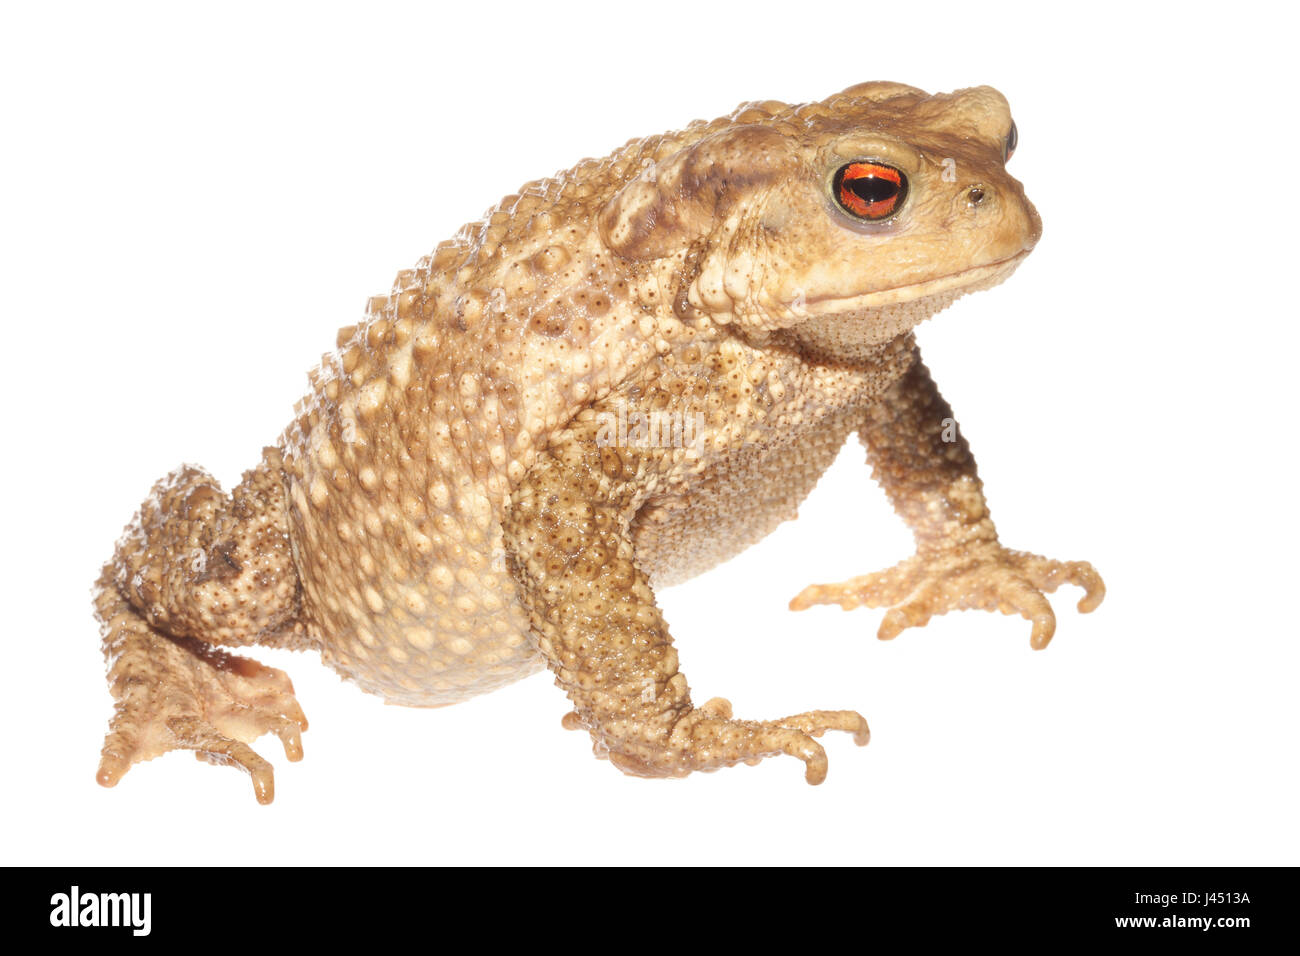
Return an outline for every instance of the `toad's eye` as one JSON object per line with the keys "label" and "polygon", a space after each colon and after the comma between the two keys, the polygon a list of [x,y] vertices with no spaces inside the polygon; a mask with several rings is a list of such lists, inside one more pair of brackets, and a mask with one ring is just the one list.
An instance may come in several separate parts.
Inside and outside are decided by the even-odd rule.
{"label": "toad's eye", "polygon": [[907,178],[900,170],[884,164],[867,161],[848,163],[836,172],[832,186],[835,199],[842,208],[856,218],[871,221],[882,220],[894,214],[902,207],[907,191]]}
{"label": "toad's eye", "polygon": [[1004,163],[1010,159],[1016,148],[1018,143],[1018,133],[1016,125],[1013,121],[1004,141]]}

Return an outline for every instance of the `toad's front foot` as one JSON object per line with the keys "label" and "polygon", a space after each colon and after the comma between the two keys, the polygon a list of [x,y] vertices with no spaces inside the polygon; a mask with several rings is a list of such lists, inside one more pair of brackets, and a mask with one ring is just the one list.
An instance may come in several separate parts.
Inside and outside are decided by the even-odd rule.
{"label": "toad's front foot", "polygon": [[1106,591],[1100,575],[1086,562],[1061,562],[1025,552],[1011,551],[993,542],[959,550],[919,553],[890,569],[835,584],[808,586],[789,603],[792,610],[801,610],[816,604],[838,604],[846,610],[861,606],[890,608],[877,631],[881,640],[893,639],[906,628],[922,626],[933,616],[964,609],[998,610],[1006,614],[1018,614],[1033,622],[1031,644],[1036,650],[1046,647],[1055,632],[1055,616],[1045,594],[1055,591],[1063,582],[1082,587],[1086,592],[1077,605],[1080,612],[1089,613],[1101,604]]}
{"label": "toad's front foot", "polygon": [[711,771],[743,762],[752,765],[769,756],[787,754],[805,761],[805,780],[812,785],[822,784],[827,774],[827,759],[823,747],[813,739],[830,730],[851,732],[859,746],[867,745],[870,735],[866,720],[855,711],[814,711],[772,721],[734,721],[730,702],[721,698],[715,698],[688,712],[675,722],[666,742],[623,740],[606,744],[610,761],[628,775],[652,777],[682,777],[694,771]]}
{"label": "toad's front foot", "polygon": [[289,761],[302,759],[301,733],[308,724],[295,698],[289,678],[281,671],[223,651],[191,638],[174,639],[152,632],[140,619],[125,615],[109,621],[111,654],[110,683],[117,704],[102,751],[97,780],[102,786],[114,787],[131,766],[173,750],[193,750],[200,761],[237,767],[250,775],[258,803],[269,804],[274,798],[273,766],[247,745],[268,731],[279,735]]}

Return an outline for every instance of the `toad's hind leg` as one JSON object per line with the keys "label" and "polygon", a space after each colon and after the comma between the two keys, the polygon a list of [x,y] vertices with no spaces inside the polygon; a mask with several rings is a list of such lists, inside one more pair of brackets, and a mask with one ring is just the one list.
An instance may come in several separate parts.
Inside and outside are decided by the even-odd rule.
{"label": "toad's hind leg", "polygon": [[308,726],[285,673],[212,646],[260,644],[287,647],[309,646],[298,622],[299,585],[290,550],[278,453],[267,448],[263,460],[228,497],[205,471],[185,466],[158,482],[124,534],[96,584],[95,599],[115,709],[102,751],[98,782],[113,787],[133,764],[175,749],[192,749],[201,760],[240,767],[251,775],[258,802],[270,803],[274,792],[271,766],[247,745],[268,731],[278,734],[291,761],[302,758],[300,732]]}

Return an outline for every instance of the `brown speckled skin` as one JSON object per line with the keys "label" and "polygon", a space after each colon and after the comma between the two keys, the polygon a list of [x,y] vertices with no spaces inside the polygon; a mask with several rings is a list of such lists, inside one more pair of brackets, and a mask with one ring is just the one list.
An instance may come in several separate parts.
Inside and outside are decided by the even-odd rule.
{"label": "brown speckled skin", "polygon": [[[897,84],[863,84],[817,104],[746,103],[730,116],[643,141],[520,189],[399,278],[310,375],[311,389],[279,443],[228,497],[200,470],[183,468],[157,484],[100,577],[96,598],[117,706],[98,779],[112,786],[133,763],[179,747],[249,771],[263,803],[273,796],[271,767],[246,745],[264,732],[277,732],[294,760],[305,723],[285,675],[214,647],[259,644],[317,649],[345,677],[395,703],[438,707],[489,691],[548,666],[575,706],[564,725],[589,730],[599,753],[630,774],[679,775],[785,752],[805,760],[808,781],[824,779],[827,758],[813,737],[836,728],[867,742],[867,723],[853,711],[821,711],[761,722],[734,720],[725,699],[694,707],[651,586],[682,580],[727,559],[788,519],[852,432],[861,436],[878,479],[916,535],[918,554],[884,573],[806,590],[792,603],[888,606],[882,638],[956,607],[996,609],[1032,618],[1034,646],[1048,642],[1055,623],[1044,593],[1067,581],[1085,586],[1084,611],[1099,604],[1104,589],[1092,568],[1002,549],[985,506],[973,459],[919,358],[910,329],[960,295],[1004,280],[1038,240],[1039,218],[1003,164],[1011,118],[1004,98],[987,87],[934,96]],[[867,158],[904,170],[910,190],[898,214],[881,224],[852,221],[830,198],[830,178],[845,161]],[[637,413],[672,413],[695,430],[638,442]]]}

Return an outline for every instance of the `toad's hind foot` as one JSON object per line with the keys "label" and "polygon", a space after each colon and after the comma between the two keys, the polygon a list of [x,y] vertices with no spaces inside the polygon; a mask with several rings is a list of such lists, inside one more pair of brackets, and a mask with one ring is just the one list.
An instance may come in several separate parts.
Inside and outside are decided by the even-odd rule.
{"label": "toad's hind foot", "polygon": [[823,747],[813,739],[830,730],[851,732],[859,746],[867,745],[870,737],[867,721],[855,711],[814,711],[772,721],[744,721],[732,719],[731,704],[724,699],[715,698],[679,719],[672,728],[666,747],[623,741],[611,748],[608,755],[613,764],[628,775],[654,777],[680,777],[695,771],[711,771],[743,762],[752,766],[766,757],[787,754],[805,761],[805,780],[813,786],[822,783],[827,775],[827,758]]}
{"label": "toad's hind foot", "polygon": [[248,744],[269,731],[279,736],[289,761],[302,759],[301,733],[308,723],[294,696],[290,680],[283,672],[189,638],[171,638],[158,633],[111,591],[102,593],[99,600],[117,605],[111,609],[100,606],[105,628],[105,648],[110,660],[110,685],[116,704],[102,751],[97,780],[102,786],[113,787],[133,765],[172,750],[193,750],[200,761],[236,767],[250,774],[258,803],[269,804],[274,798],[273,769]]}
{"label": "toad's hind foot", "polygon": [[890,640],[907,628],[923,626],[933,616],[961,609],[998,610],[1005,614],[1017,614],[1033,622],[1030,644],[1036,649],[1045,648],[1055,634],[1055,615],[1045,595],[1067,582],[1085,590],[1077,609],[1085,614],[1099,607],[1105,595],[1104,582],[1088,562],[1063,562],[1024,552],[1012,551],[994,543],[972,551],[949,551],[916,555],[887,570],[859,577],[837,584],[808,586],[789,603],[792,610],[801,610],[816,604],[838,604],[846,610],[861,606],[890,608],[879,627],[878,638]]}

